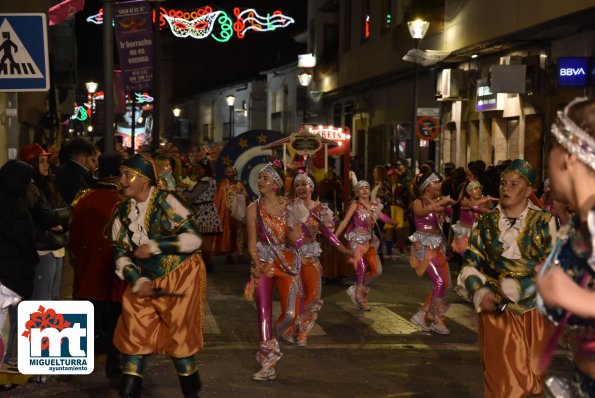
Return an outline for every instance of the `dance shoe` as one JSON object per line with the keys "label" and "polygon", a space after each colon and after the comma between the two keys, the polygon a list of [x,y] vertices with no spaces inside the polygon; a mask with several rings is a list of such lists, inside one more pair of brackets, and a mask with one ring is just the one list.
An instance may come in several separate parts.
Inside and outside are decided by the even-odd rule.
{"label": "dance shoe", "polygon": [[262,368],[252,376],[252,380],[257,381],[265,381],[272,380],[276,378],[276,374],[275,369],[274,367],[266,367],[266,366]]}
{"label": "dance shoe", "polygon": [[431,330],[430,326],[428,326],[426,319],[426,312],[421,310],[419,310],[411,317],[410,322],[416,325],[422,331],[426,331],[426,332]]}

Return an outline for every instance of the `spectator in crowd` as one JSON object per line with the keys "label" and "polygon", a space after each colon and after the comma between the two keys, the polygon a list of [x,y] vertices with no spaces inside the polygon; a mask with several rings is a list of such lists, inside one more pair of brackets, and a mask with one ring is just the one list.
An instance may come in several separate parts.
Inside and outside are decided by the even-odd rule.
{"label": "spectator in crowd", "polygon": [[477,181],[481,184],[482,188],[482,195],[488,196],[487,190],[490,185],[489,179],[485,171],[485,162],[480,160],[476,160],[468,163],[468,167],[467,172],[468,181]]}
{"label": "spectator in crowd", "polygon": [[60,192],[66,203],[70,204],[79,192],[85,189],[91,188],[93,183],[92,176],[92,172],[96,167],[94,157],[98,157],[97,148],[89,141],[81,137],[77,137],[67,144],[63,149],[64,157],[64,161],[61,160],[61,167],[58,180]]}
{"label": "spectator in crowd", "polygon": [[387,175],[389,181],[391,192],[390,200],[386,205],[390,210],[390,216],[393,224],[385,224],[384,228],[385,238],[385,243],[387,247],[387,253],[390,258],[392,255],[392,248],[393,242],[395,242],[400,255],[404,255],[406,248],[405,240],[408,227],[405,217],[405,211],[409,205],[408,188],[401,185],[399,181],[399,174],[395,168],[388,170]]}
{"label": "spectator in crowd", "polygon": [[48,162],[51,153],[47,152],[38,144],[27,144],[21,150],[21,159],[32,165],[33,169],[33,184],[28,194],[32,211],[36,247],[40,260],[36,272],[32,300],[50,300],[59,298],[63,259],[66,253],[65,248],[68,243],[68,236],[66,232],[70,222],[71,210],[62,199]]}
{"label": "spectator in crowd", "polygon": [[163,154],[159,154],[155,156],[155,163],[156,169],[160,183],[169,191],[176,191],[177,186],[175,178],[173,174],[173,166],[171,157],[167,155]]}
{"label": "spectator in crowd", "polygon": [[[386,168],[381,165],[376,165],[373,170],[373,177],[374,183],[370,195],[370,200],[382,204],[382,211],[387,217],[388,220],[390,216],[391,188],[386,175]],[[377,234],[378,239],[387,246],[387,254],[392,257],[392,241],[386,243],[384,223],[381,219],[377,221],[378,227],[374,229],[374,233]],[[378,253],[380,261],[384,261],[382,245],[378,249]],[[388,228],[392,228],[391,224]],[[388,251],[390,247],[390,252]]]}
{"label": "spectator in crowd", "polygon": [[452,162],[446,162],[444,165],[444,177],[445,179],[449,177],[450,176],[452,171],[456,168],[456,165]]}
{"label": "spectator in crowd", "polygon": [[320,181],[318,185],[319,195],[320,201],[327,203],[330,209],[334,212],[341,212],[343,203],[342,202],[342,187],[340,182],[337,178],[336,173],[330,168],[326,173],[324,179]]}
{"label": "spectator in crowd", "polygon": [[13,296],[13,305],[9,306],[10,331],[8,339],[5,343],[5,357],[0,359],[16,367],[17,304],[21,299],[30,300],[33,292],[35,272],[39,259],[36,249],[32,217],[26,197],[31,184],[33,169],[31,165],[25,162],[17,160],[8,160],[0,169],[0,283],[20,297]]}
{"label": "spectator in crowd", "polygon": [[119,192],[118,182],[120,175],[121,154],[117,152],[111,154],[103,154],[99,158],[98,182],[94,188],[83,191],[74,199],[69,244],[70,263],[74,268],[73,300],[88,300],[93,303],[95,311],[95,332],[96,336],[95,347],[96,353],[108,353],[104,371],[108,377],[119,376],[120,368],[118,351],[113,344],[113,335],[117,320],[121,312],[121,298],[126,284],[113,273],[116,267],[111,251],[111,245],[105,234],[106,228],[115,210],[123,197]]}
{"label": "spectator in crowd", "polygon": [[559,226],[566,225],[570,219],[571,215],[567,205],[558,200],[556,200],[551,189],[551,183],[549,177],[544,181],[543,188],[543,193],[540,198],[540,199],[546,210],[553,214],[556,218]]}

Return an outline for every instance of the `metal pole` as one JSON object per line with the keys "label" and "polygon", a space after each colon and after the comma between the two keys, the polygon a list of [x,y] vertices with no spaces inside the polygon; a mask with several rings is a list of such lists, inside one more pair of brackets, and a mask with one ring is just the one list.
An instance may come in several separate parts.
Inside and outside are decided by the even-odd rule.
{"label": "metal pole", "polygon": [[[6,92],[6,100],[5,113],[6,117],[5,122],[7,138],[6,142],[8,150],[6,154],[8,160],[14,159],[18,159],[19,145],[19,133],[18,110],[18,92]],[[3,163],[7,160],[2,156],[1,162]]]}
{"label": "metal pole", "polygon": [[303,113],[302,124],[305,125],[306,123],[307,102],[307,86],[303,86],[303,93],[304,91],[303,98]]}
{"label": "metal pole", "polygon": [[160,104],[161,98],[160,59],[160,29],[159,25],[160,21],[160,4],[165,0],[152,0],[151,4],[155,20],[153,25],[154,31],[154,58],[153,81],[153,95],[154,99],[153,106],[153,120],[151,148],[153,153],[155,153],[159,147],[160,143]]}
{"label": "metal pole", "polygon": [[[418,80],[419,66],[416,58],[415,63],[414,72],[413,91],[412,114],[412,124],[411,128],[412,136],[412,155],[410,169],[415,176],[416,173],[416,168],[419,156],[419,139],[416,134],[417,114],[418,90],[417,88],[418,84]],[[415,45],[415,49],[417,50],[419,46],[420,39],[414,39]]]}
{"label": "metal pole", "polygon": [[135,137],[136,117],[136,96],[134,92],[132,94],[132,113],[131,134],[131,145],[132,151],[134,154],[135,148]]}
{"label": "metal pole", "polygon": [[103,0],[103,14],[104,22],[102,26],[103,46],[103,70],[104,92],[104,130],[103,134],[104,142],[103,152],[109,154],[115,152],[114,143],[114,133],[113,129],[114,119],[114,99],[113,76],[114,63],[113,56],[113,32],[112,28],[113,12],[112,0]]}
{"label": "metal pole", "polygon": [[233,140],[232,139],[232,133],[233,126],[232,128],[233,118],[233,106],[229,106],[229,141]]}

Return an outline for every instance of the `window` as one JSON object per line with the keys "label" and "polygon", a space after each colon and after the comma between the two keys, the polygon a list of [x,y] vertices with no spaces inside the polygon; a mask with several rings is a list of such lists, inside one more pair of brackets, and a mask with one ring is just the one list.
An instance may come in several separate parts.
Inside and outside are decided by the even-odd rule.
{"label": "window", "polygon": [[334,105],[333,110],[333,125],[336,127],[340,127],[341,125],[342,113],[341,115],[342,110],[342,106],[341,103],[338,103]]}
{"label": "window", "polygon": [[322,57],[321,61],[325,63],[336,59],[338,55],[338,25],[334,24],[325,24],[323,29],[323,44]]}

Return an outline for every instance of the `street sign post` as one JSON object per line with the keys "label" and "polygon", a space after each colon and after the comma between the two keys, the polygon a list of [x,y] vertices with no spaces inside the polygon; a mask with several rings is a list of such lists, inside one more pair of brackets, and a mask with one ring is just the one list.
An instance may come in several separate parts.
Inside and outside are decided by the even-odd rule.
{"label": "street sign post", "polygon": [[49,87],[49,71],[47,31],[45,14],[40,13],[20,14],[0,14],[0,92],[47,91]]}

